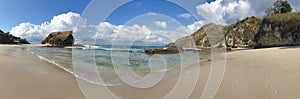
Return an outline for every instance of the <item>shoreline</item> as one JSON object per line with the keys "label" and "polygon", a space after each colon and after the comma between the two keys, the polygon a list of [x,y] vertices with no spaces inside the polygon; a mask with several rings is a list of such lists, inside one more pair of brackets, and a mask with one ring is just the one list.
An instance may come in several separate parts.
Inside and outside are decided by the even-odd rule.
{"label": "shoreline", "polygon": [[[148,99],[161,98],[171,90],[175,85],[178,78],[176,74],[180,68],[171,68],[167,73],[164,79],[160,81],[158,85],[151,88],[142,89],[131,87],[126,85],[114,86],[103,86],[87,82],[81,79],[76,79],[87,87],[79,86],[83,87],[79,88],[78,83],[73,75],[52,64],[34,57],[20,51],[21,56],[16,56],[13,54],[15,50],[13,49],[20,47],[24,47],[24,45],[0,45],[0,62],[8,66],[0,66],[0,90],[5,93],[0,93],[0,97],[5,99],[10,98],[41,99],[85,99],[84,95],[89,96],[86,98],[109,98],[104,92],[98,92],[99,88],[103,88],[105,87],[124,99],[134,99],[143,98]],[[227,59],[226,69],[222,83],[214,99],[269,99],[267,98],[276,99],[280,98],[285,99],[291,99],[300,98],[297,94],[300,90],[298,86],[300,82],[300,70],[300,66],[298,66],[300,63],[296,60],[300,59],[300,47],[288,47],[281,47],[258,49],[244,49],[231,51],[226,53]],[[210,72],[211,61],[200,61],[201,66],[199,68],[200,74],[194,90],[189,99],[199,99],[201,96]],[[186,72],[196,69],[200,66],[188,66],[183,69],[183,75],[190,75]],[[80,91],[82,89],[88,91],[83,93]],[[25,45],[25,47],[29,47],[32,45]],[[184,89],[179,92],[184,93]]]}
{"label": "shoreline", "polygon": [[0,66],[0,92],[1,90],[0,97],[2,99],[85,99],[78,86],[74,76],[51,64],[41,60],[34,56],[29,54],[32,53],[27,53],[22,49],[18,51],[17,48],[24,47],[19,45],[0,45],[0,60],[1,64],[6,64]]}

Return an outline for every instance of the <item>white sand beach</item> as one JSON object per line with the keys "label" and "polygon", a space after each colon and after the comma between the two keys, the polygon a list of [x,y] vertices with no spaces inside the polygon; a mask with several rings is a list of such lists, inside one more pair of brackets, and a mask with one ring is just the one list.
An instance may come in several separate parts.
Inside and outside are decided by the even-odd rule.
{"label": "white sand beach", "polygon": [[[22,53],[17,52],[16,53],[14,49],[21,46],[15,45],[0,45],[0,64],[1,62],[0,69],[0,99],[85,99],[72,75],[53,65],[41,60],[37,57],[35,58],[31,55],[27,53]],[[17,53],[20,55],[15,55]]]}
{"label": "white sand beach", "polygon": [[[300,48],[296,47],[282,47],[278,48],[254,49],[234,51],[227,53],[227,64],[225,74],[221,86],[214,99],[299,99],[300,86],[297,85],[300,83]],[[0,71],[0,99],[85,99],[79,88],[74,76],[53,65],[41,60],[37,58],[33,58],[25,53],[21,55],[14,55],[14,49],[21,46],[7,45],[0,45],[0,64],[1,62]],[[109,87],[111,91],[124,99],[159,99],[166,94],[174,87],[174,83],[178,77],[171,76],[167,79],[162,81],[156,86],[150,89],[141,89],[125,86]],[[203,62],[201,63],[199,80],[196,87],[191,96],[190,99],[199,99],[207,80],[210,68],[210,62]],[[96,96],[99,99],[108,99],[105,96],[101,97]],[[95,88],[99,85],[90,86]],[[187,69],[192,69],[196,67],[191,67]],[[90,92],[94,92],[91,89]]]}

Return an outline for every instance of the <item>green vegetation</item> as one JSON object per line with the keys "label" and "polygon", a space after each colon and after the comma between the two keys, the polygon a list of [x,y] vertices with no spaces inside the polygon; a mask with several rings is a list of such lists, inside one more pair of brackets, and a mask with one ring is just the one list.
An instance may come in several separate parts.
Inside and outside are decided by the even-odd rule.
{"label": "green vegetation", "polygon": [[[263,19],[268,20],[273,23],[283,24],[286,24],[290,26],[296,25],[295,26],[300,25],[298,24],[299,22],[298,22],[300,19],[300,13],[278,13],[280,14],[275,14],[267,16]],[[293,23],[297,23],[297,24],[295,24]],[[277,24],[273,24],[275,25]]]}
{"label": "green vegetation", "polygon": [[240,21],[238,21],[234,24],[232,24],[228,26],[224,27],[225,37],[227,42],[226,42],[227,47],[237,48],[238,47],[248,47],[252,48],[254,45],[254,41],[253,41],[256,34],[259,29],[260,25],[262,21],[262,19],[252,16],[253,17],[248,17]]}
{"label": "green vegetation", "polygon": [[287,13],[292,11],[292,7],[291,6],[288,2],[289,1],[278,0],[274,2],[273,7],[271,7],[266,10],[266,14],[269,15],[281,13]]}
{"label": "green vegetation", "polygon": [[31,44],[25,39],[23,39],[19,37],[16,37],[12,35],[8,32],[9,33],[4,33],[1,29],[0,31],[0,44]]}

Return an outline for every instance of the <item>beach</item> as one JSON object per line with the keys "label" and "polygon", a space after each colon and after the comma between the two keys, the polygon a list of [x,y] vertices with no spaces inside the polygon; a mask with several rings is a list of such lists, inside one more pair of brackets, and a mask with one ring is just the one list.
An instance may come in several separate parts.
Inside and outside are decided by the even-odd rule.
{"label": "beach", "polygon": [[[227,58],[226,69],[222,83],[214,99],[296,99],[300,98],[299,92],[300,88],[298,85],[300,82],[300,60],[300,48],[296,47],[278,47],[276,48],[254,49],[239,50],[226,53]],[[1,62],[0,71],[0,99],[85,99],[85,98],[78,85],[75,77],[71,74],[54,65],[33,56],[29,53],[23,53],[22,48],[27,46],[9,45],[0,45],[0,64]],[[108,87],[113,93],[124,99],[159,99],[168,93],[174,86],[179,77],[171,75],[178,70],[176,70],[169,71],[163,80],[156,86],[146,89],[136,88],[124,85],[118,86]],[[189,98],[192,99],[199,99],[201,96],[209,75],[211,62],[207,61],[201,63],[200,68],[197,66],[190,66],[183,69],[183,75],[192,75],[186,72],[197,69],[200,69],[198,81],[193,92]],[[98,88],[105,86],[90,84],[81,79],[81,84],[85,84],[91,89],[83,94],[89,95],[88,99],[109,99],[101,92],[96,92]],[[180,90],[179,92],[183,93],[187,90]]]}
{"label": "beach", "polygon": [[[0,64],[1,62],[0,71],[0,99],[85,99],[78,86],[75,80],[74,76],[51,64],[41,60],[37,57],[36,57],[29,53],[23,53],[21,46],[15,45],[0,45]],[[21,50],[15,50],[19,48]]]}

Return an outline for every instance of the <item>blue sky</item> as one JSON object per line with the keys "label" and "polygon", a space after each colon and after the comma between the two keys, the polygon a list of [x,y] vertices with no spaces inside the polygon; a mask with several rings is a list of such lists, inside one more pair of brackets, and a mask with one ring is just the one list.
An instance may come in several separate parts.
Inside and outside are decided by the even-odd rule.
{"label": "blue sky", "polygon": [[[0,7],[0,29],[7,32],[11,30],[11,28],[20,24],[21,23],[28,22],[34,24],[40,24],[47,21],[50,21],[52,17],[62,13],[73,12],[81,14],[85,8],[92,0],[75,0],[77,1],[71,0],[5,0],[1,0]],[[154,12],[166,14],[170,16],[175,18],[177,15],[185,12],[183,9],[175,5],[171,5],[170,3],[162,2],[162,0],[142,0],[138,2],[134,2],[122,7],[107,20],[108,21],[114,24],[121,24],[132,17],[139,14],[150,12]],[[181,22],[185,25],[193,23],[195,20],[191,19],[189,20],[185,20],[181,18],[176,18]],[[165,5],[170,5],[169,7],[165,8]],[[189,0],[194,2],[197,0]],[[213,0],[208,0],[209,3]],[[118,17],[122,15],[122,18]]]}
{"label": "blue sky", "polygon": [[62,13],[71,12],[81,13],[91,0],[75,0],[77,1],[71,0],[0,0],[1,1],[0,6],[0,29],[7,32],[13,27],[18,25],[23,22],[29,22],[35,24],[40,24],[43,22],[51,20],[53,16],[55,16]]}
{"label": "blue sky", "polygon": [[[12,35],[18,36],[27,39],[31,42],[38,43],[47,36],[51,32],[72,30],[74,31],[76,40],[83,41],[97,39],[97,40],[110,43],[116,36],[122,36],[126,39],[131,40],[138,35],[143,36],[149,41],[153,41],[164,42],[163,38],[155,37],[151,34],[155,33],[167,37],[171,40],[175,40],[193,33],[205,24],[212,23],[224,25],[228,25],[236,22],[236,20],[241,20],[250,16],[254,16],[262,18],[265,14],[265,9],[272,6],[272,5],[275,0],[208,0],[171,0],[167,1],[163,0],[137,0],[129,2],[126,0],[91,0],[76,0],[78,1],[70,0],[10,0],[4,1],[0,3],[0,29],[7,32],[10,31]],[[288,0],[292,6],[293,11],[300,11],[300,0]],[[132,34],[132,37],[127,35]]]}
{"label": "blue sky", "polygon": [[186,10],[176,5],[165,1],[159,0],[144,0],[142,1],[130,2],[122,6],[117,9],[108,17],[107,21],[113,24],[123,24],[134,17],[139,15],[148,13],[150,12],[162,14],[167,14],[165,15],[171,16],[177,19],[177,21],[180,21],[184,25],[192,24],[195,20],[194,21],[191,17],[191,20],[187,20],[182,18],[176,18],[177,16],[183,13],[188,13]]}

